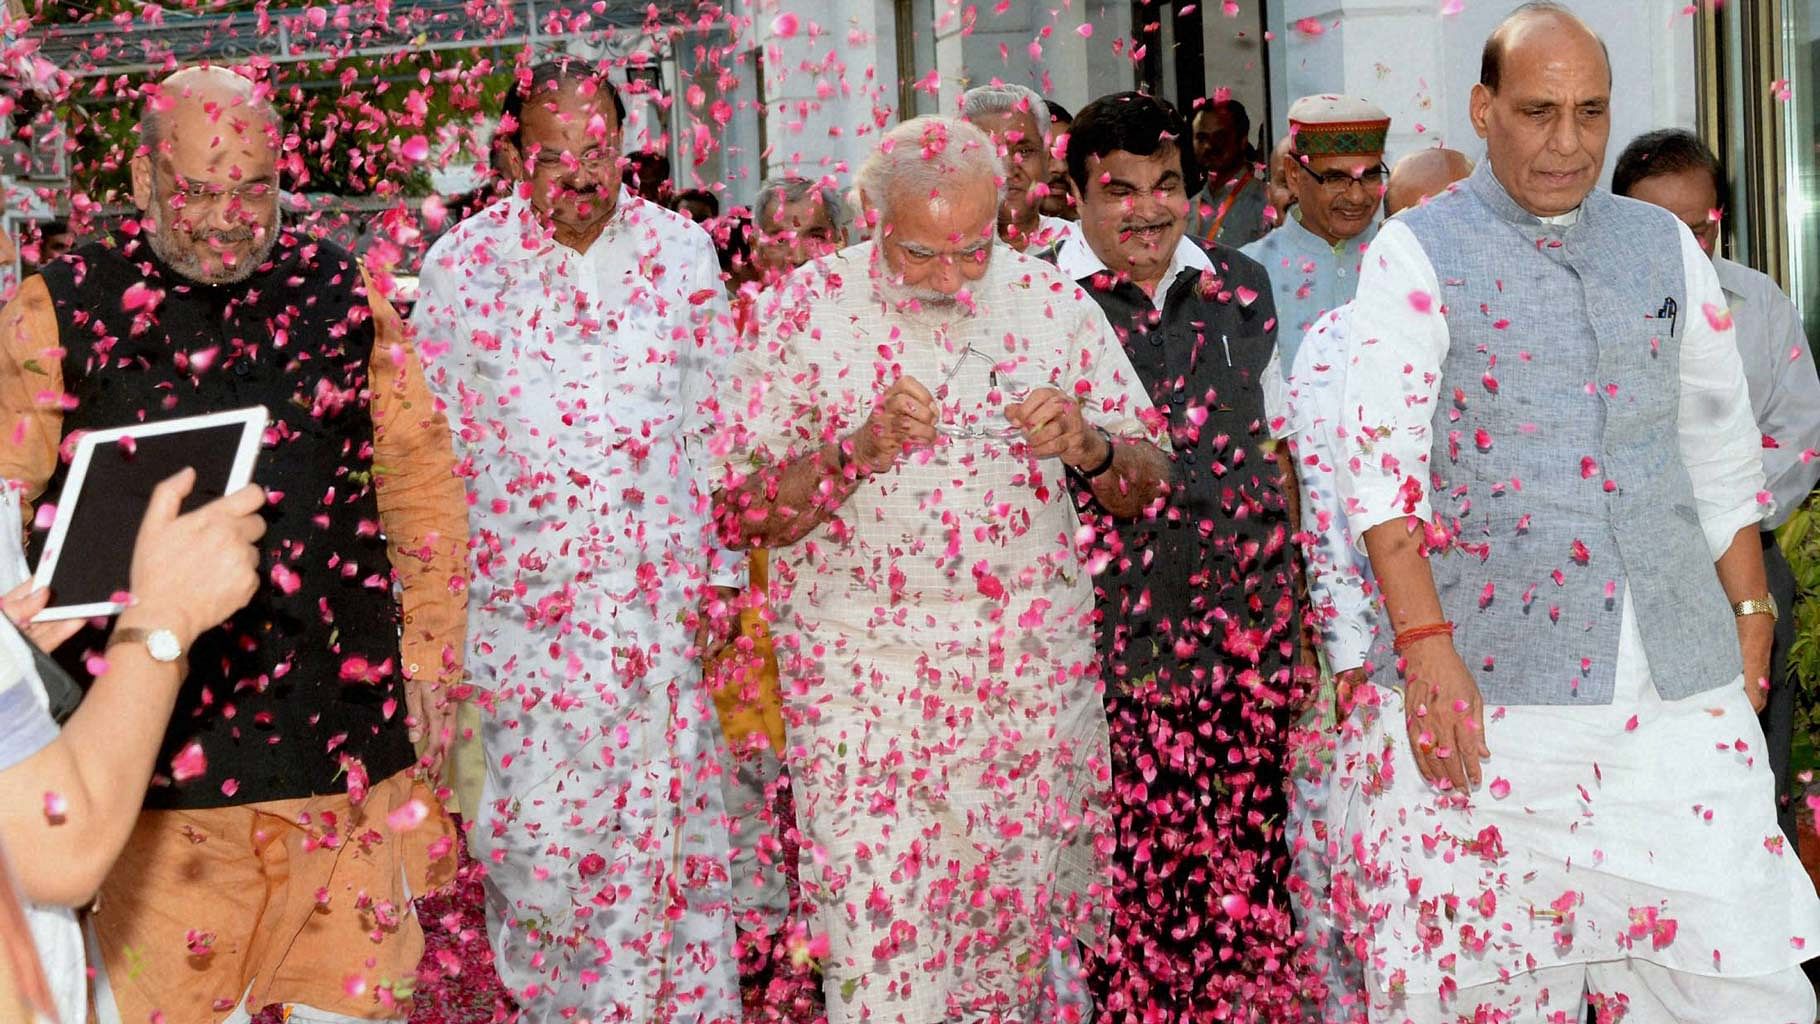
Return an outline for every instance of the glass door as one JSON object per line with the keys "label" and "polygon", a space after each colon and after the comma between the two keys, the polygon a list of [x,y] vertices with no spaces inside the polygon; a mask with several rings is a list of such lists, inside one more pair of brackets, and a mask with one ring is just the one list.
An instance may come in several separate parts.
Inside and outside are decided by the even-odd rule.
{"label": "glass door", "polygon": [[1779,57],[1781,73],[1763,86],[1777,109],[1781,140],[1781,179],[1783,187],[1774,191],[1781,200],[1787,260],[1783,283],[1800,308],[1809,339],[1820,336],[1820,129],[1820,21],[1820,0],[1783,0],[1779,30],[1771,57]]}

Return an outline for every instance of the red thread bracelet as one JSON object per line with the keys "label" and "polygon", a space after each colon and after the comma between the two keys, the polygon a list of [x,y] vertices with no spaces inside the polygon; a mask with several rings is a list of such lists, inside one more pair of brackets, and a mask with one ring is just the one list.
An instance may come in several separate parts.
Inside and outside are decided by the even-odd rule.
{"label": "red thread bracelet", "polygon": [[1438,636],[1453,637],[1456,626],[1450,621],[1437,623],[1409,628],[1396,634],[1393,643],[1394,652],[1401,654],[1410,646],[1422,640]]}

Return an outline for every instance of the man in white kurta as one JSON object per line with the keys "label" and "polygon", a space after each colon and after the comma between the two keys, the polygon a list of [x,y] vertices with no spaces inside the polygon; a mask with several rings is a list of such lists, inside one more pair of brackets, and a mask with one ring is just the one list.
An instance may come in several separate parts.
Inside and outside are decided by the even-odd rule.
{"label": "man in white kurta", "polygon": [[[874,212],[881,189],[896,199],[875,239],[810,264],[760,299],[758,338],[739,363],[724,407],[742,435],[728,454],[727,507],[761,494],[785,494],[795,473],[817,474],[816,493],[831,506],[799,540],[772,544],[777,649],[789,723],[789,758],[805,839],[801,881],[827,949],[823,965],[829,1020],[925,1023],[982,1019],[1072,1019],[1073,1007],[1037,1007],[1051,953],[1086,935],[1095,904],[1108,751],[1092,625],[1091,569],[1083,560],[1093,541],[1070,497],[1117,476],[1139,491],[1155,487],[1164,471],[1162,455],[1148,442],[1150,403],[1099,308],[1049,265],[994,242],[994,150],[984,134],[963,122],[920,117],[887,134],[907,175],[920,147],[937,164],[937,190],[885,183],[890,146],[861,173],[862,201]],[[1044,395],[1068,397],[1087,447],[1056,457],[1037,457],[1042,429],[1014,418]],[[886,455],[867,447],[868,432],[903,412],[924,426],[889,438]],[[748,520],[786,514],[781,496],[732,513]],[[965,233],[929,225],[956,216]]]}
{"label": "man in white kurta", "polygon": [[[724,755],[712,703],[702,687],[693,615],[710,583],[734,583],[712,542],[704,447],[716,361],[732,352],[733,338],[715,252],[707,234],[681,216],[622,191],[609,169],[618,119],[601,82],[576,66],[534,76],[514,154],[526,186],[452,229],[427,256],[413,319],[435,392],[448,408],[472,508],[471,662],[487,766],[469,846],[487,868],[488,926],[501,979],[531,1021],[737,1021],[740,1014],[727,881],[727,837],[720,776]],[[571,242],[577,211],[597,235]]]}
{"label": "man in white kurta", "polygon": [[[1337,489],[1354,532],[1365,540],[1399,650],[1373,649],[1379,665],[1341,739],[1339,888],[1356,894],[1373,1021],[1579,1020],[1587,1004],[1628,1007],[1627,1022],[1813,1020],[1814,994],[1797,966],[1820,937],[1820,900],[1775,825],[1761,734],[1742,677],[1689,681],[1688,665],[1739,663],[1732,652],[1686,651],[1685,633],[1712,628],[1730,598],[1753,675],[1768,661],[1745,591],[1763,587],[1752,526],[1763,514],[1756,432],[1718,280],[1686,229],[1597,190],[1610,78],[1597,39],[1570,15],[1524,12],[1494,35],[1505,77],[1474,90],[1474,122],[1490,142],[1488,159],[1464,190],[1384,226],[1370,250],[1348,324],[1355,343],[1341,401],[1351,442],[1336,464]],[[1603,529],[1579,510],[1648,490],[1684,474],[1690,497],[1647,522],[1628,514]],[[1620,223],[1680,241],[1672,263],[1632,263],[1606,226]],[[1638,472],[1638,438],[1615,432],[1645,407],[1674,433],[1641,441],[1676,453],[1648,477]],[[1576,378],[1595,331],[1601,361],[1650,364],[1652,349],[1679,359],[1606,382]],[[1664,631],[1662,576],[1710,564],[1717,570],[1683,591],[1685,617]],[[1524,288],[1570,265],[1587,292],[1553,302]],[[1591,299],[1626,290],[1655,296],[1634,321]],[[1676,267],[1683,316],[1658,315],[1661,266]],[[1539,110],[1577,119],[1578,135],[1531,135]],[[1552,446],[1556,456],[1513,474],[1511,458]],[[1700,548],[1662,562],[1661,547],[1685,536]],[[1677,664],[1644,650],[1683,644]],[[1482,592],[1471,566],[1496,566]],[[1558,524],[1569,519],[1585,531],[1567,542]],[[1676,539],[1633,545],[1641,530]],[[1587,455],[1588,435],[1611,446]],[[1534,383],[1579,381],[1558,391]]]}

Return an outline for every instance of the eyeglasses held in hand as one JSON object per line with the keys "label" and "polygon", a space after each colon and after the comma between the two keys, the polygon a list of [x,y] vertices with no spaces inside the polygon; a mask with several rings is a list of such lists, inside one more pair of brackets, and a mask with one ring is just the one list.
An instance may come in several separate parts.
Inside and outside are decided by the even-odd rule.
{"label": "eyeglasses held in hand", "polygon": [[[976,360],[985,366],[989,393],[1001,393],[1011,402],[1021,402],[1032,388],[999,369],[998,364],[970,343],[961,353],[954,365],[938,384],[934,393],[939,403],[946,397],[950,384],[956,380],[963,368]],[[982,417],[976,414],[970,416],[956,412],[957,422],[938,422],[935,429],[939,435],[953,439],[980,439],[1010,441],[1022,437],[1022,430],[1008,423],[998,426],[988,426],[978,422]]]}

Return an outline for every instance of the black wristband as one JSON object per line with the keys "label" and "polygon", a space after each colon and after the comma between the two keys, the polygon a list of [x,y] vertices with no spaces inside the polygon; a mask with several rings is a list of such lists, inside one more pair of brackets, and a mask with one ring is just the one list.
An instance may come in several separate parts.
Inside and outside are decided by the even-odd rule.
{"label": "black wristband", "polygon": [[1111,468],[1115,460],[1116,450],[1112,437],[1105,429],[1098,427],[1094,428],[1107,443],[1107,451],[1105,456],[1098,464],[1093,467],[1076,471],[1081,478],[1091,481],[1101,476]]}
{"label": "black wristband", "polygon": [[869,468],[858,462],[849,451],[848,444],[843,440],[838,440],[834,442],[836,449],[836,465],[837,475],[845,479],[849,479],[847,472],[850,466],[853,471],[850,479],[859,480],[871,474]]}

